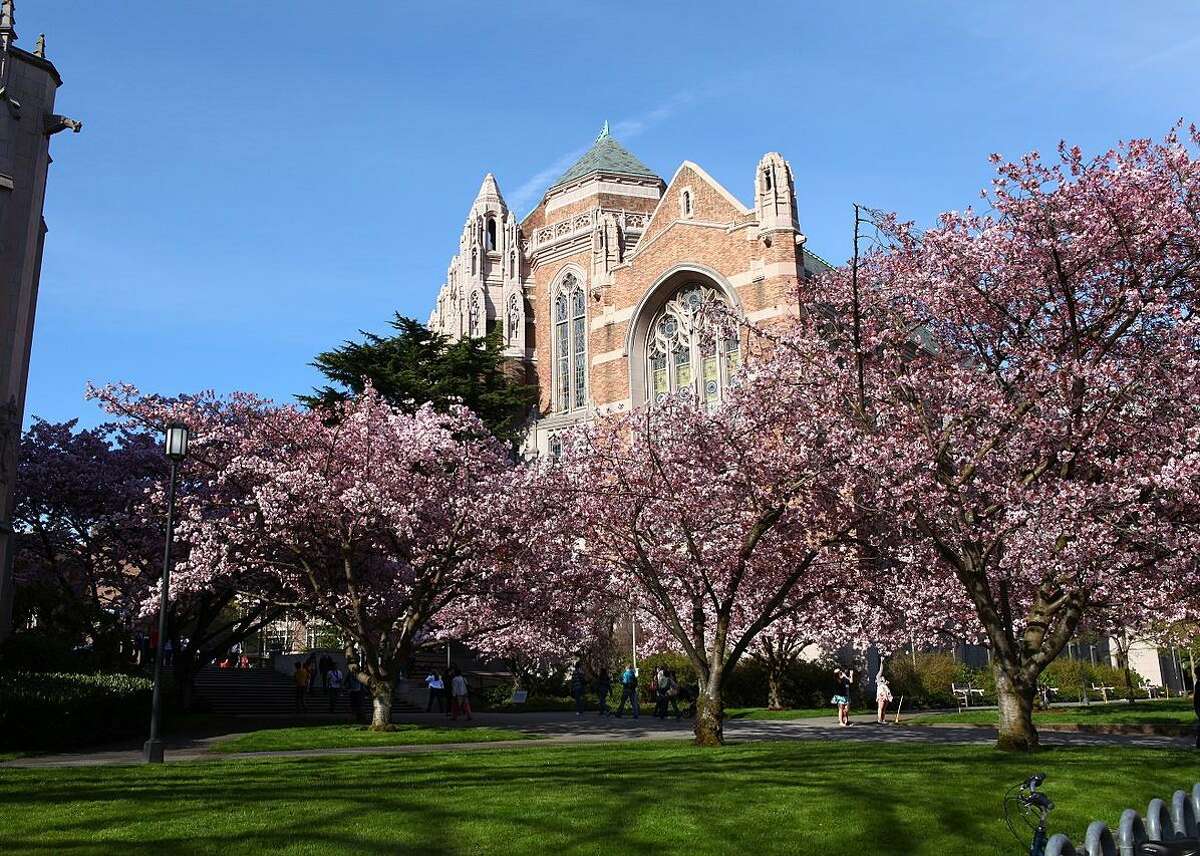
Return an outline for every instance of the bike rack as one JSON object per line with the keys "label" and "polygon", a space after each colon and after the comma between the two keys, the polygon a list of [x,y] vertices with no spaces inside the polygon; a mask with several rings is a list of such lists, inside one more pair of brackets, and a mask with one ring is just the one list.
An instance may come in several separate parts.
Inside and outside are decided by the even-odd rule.
{"label": "bike rack", "polygon": [[1194,787],[1192,796],[1182,790],[1178,790],[1173,794],[1170,812],[1173,826],[1178,837],[1189,838],[1194,838],[1198,837],[1197,814],[1193,802],[1196,791]]}
{"label": "bike rack", "polygon": [[1156,798],[1150,801],[1144,816],[1133,809],[1127,809],[1122,813],[1116,839],[1103,821],[1094,821],[1088,826],[1082,847],[1077,847],[1068,836],[1058,833],[1049,840],[1045,856],[1136,856],[1139,845],[1151,842],[1168,842],[1200,838],[1200,783],[1196,783],[1190,793],[1180,790],[1174,793],[1169,806],[1164,800]]}
{"label": "bike rack", "polygon": [[1120,856],[1136,856],[1136,848],[1150,840],[1144,823],[1138,812],[1132,809],[1126,809],[1122,814],[1118,831],[1119,847]]}

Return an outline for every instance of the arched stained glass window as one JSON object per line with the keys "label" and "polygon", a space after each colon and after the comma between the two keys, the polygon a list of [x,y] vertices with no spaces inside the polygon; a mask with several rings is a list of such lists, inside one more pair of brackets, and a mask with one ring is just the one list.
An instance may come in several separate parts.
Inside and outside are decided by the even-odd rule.
{"label": "arched stained glass window", "polygon": [[647,399],[654,403],[662,401],[667,395],[689,390],[707,403],[714,404],[724,396],[740,363],[740,346],[736,328],[715,330],[699,316],[700,306],[709,301],[726,302],[720,293],[700,283],[685,283],[669,298],[652,320],[647,331],[646,354]]}
{"label": "arched stained glass window", "polygon": [[574,274],[567,273],[554,291],[552,307],[554,323],[554,410],[563,412],[585,407],[587,402],[587,350],[586,301],[583,287]]}

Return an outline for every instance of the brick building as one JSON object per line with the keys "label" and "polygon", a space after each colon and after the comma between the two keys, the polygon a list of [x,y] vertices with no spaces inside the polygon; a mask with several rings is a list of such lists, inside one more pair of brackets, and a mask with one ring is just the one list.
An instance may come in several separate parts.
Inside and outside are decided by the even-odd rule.
{"label": "brick building", "polygon": [[746,346],[736,333],[702,337],[693,322],[695,308],[706,300],[722,300],[756,322],[794,312],[793,286],[827,265],[804,248],[790,166],[778,153],[766,153],[746,182],[753,188],[753,205],[745,205],[696,164],[685,160],[665,182],[611,136],[607,123],[591,148],[546,190],[539,204],[520,221],[507,207],[494,176],[488,173],[470,210],[428,325],[455,338],[500,329],[508,356],[523,365],[541,392],[538,410],[527,441],[528,451],[550,452],[557,432],[595,416],[622,412],[671,392],[689,388],[705,400],[719,399]]}

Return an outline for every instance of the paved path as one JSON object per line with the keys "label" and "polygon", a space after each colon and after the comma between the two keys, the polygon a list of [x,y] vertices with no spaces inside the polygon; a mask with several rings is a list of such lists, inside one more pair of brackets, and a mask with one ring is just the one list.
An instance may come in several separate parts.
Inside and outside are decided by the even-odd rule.
{"label": "paved path", "polygon": [[[659,720],[646,716],[636,719],[600,718],[591,713],[579,719],[570,713],[477,713],[472,724],[513,728],[542,738],[536,741],[525,740],[241,753],[211,753],[214,742],[238,736],[238,732],[200,738],[169,740],[166,756],[168,762],[236,760],[279,757],[299,758],[356,755],[382,755],[517,748],[690,738],[692,733],[690,721]],[[839,727],[834,716],[788,720],[729,720],[726,724],[726,739],[731,742],[802,739],[808,740],[987,745],[995,742],[996,733],[994,729],[950,725],[936,726],[877,725],[870,715],[853,717],[852,727]],[[59,767],[141,763],[141,745],[131,743],[102,749],[26,758],[0,763],[0,767]],[[1121,745],[1151,747],[1193,747],[1195,737],[1167,737],[1143,735],[1103,735],[1041,731],[1042,745]],[[396,718],[399,722],[448,726],[447,719],[436,714],[412,714]]]}

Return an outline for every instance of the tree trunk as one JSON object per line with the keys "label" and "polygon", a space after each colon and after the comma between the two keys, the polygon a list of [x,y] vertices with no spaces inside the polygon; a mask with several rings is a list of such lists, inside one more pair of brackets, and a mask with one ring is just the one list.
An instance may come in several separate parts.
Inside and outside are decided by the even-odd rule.
{"label": "tree trunk", "polygon": [[784,706],[782,693],[783,675],[783,669],[777,661],[769,661],[767,674],[768,706],[769,710],[782,710]]}
{"label": "tree trunk", "polygon": [[373,705],[371,728],[375,730],[384,730],[390,725],[394,690],[394,685],[393,681],[373,680],[371,686]]}
{"label": "tree trunk", "polygon": [[724,745],[723,731],[724,710],[721,689],[721,673],[716,673],[702,684],[697,700],[696,714],[694,722],[695,744],[710,747]]}
{"label": "tree trunk", "polygon": [[1023,679],[1014,680],[997,658],[995,666],[996,685],[999,710],[999,723],[998,748],[1010,751],[1034,751],[1038,749],[1038,735],[1032,720],[1033,705],[1036,692],[1036,682]]}
{"label": "tree trunk", "polygon": [[1123,672],[1126,684],[1126,698],[1129,703],[1133,703],[1136,695],[1129,660],[1129,644],[1122,634],[1113,638],[1116,643],[1116,651],[1115,655],[1116,665]]}
{"label": "tree trunk", "polygon": [[194,680],[199,669],[196,665],[200,658],[200,654],[189,646],[182,650],[177,650],[172,670],[176,700],[179,712],[191,712],[195,699],[194,693],[195,687]]}

